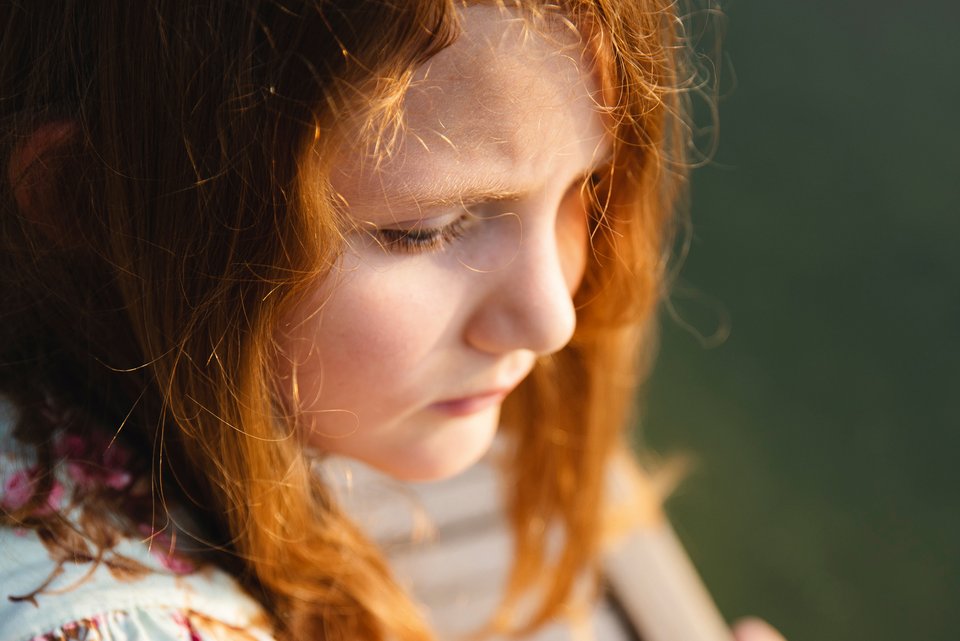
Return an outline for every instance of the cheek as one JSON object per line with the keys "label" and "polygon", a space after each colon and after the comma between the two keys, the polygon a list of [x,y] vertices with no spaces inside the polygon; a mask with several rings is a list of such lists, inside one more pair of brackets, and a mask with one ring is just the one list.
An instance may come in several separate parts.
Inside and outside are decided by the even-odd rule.
{"label": "cheek", "polygon": [[287,370],[289,379],[296,372],[295,384],[302,402],[301,409],[343,409],[355,412],[370,411],[382,406],[400,402],[421,371],[428,367],[449,321],[442,312],[443,289],[432,285],[430,274],[414,265],[401,268],[359,262],[346,269],[336,283],[319,287],[317,293],[291,314],[286,326],[296,328],[281,337],[281,344],[292,363]]}

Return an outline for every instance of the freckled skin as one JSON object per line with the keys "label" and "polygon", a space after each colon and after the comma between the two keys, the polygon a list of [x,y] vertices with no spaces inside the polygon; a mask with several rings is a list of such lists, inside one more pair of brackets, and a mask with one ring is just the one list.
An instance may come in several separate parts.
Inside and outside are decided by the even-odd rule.
{"label": "freckled skin", "polygon": [[[514,387],[530,371],[537,356],[558,351],[569,341],[576,321],[571,296],[583,274],[586,252],[586,220],[579,194],[580,181],[595,165],[607,146],[596,83],[574,36],[559,29],[547,38],[525,28],[515,13],[497,7],[473,6],[462,10],[464,31],[459,39],[420,68],[405,98],[405,127],[394,154],[377,164],[356,150],[345,150],[335,159],[332,183],[347,204],[346,214],[362,228],[349,233],[346,254],[311,296],[286,318],[277,336],[285,358],[278,373],[285,388],[298,390],[297,408],[308,442],[321,450],[358,459],[400,479],[440,479],[461,471],[487,451],[498,425],[500,401],[462,415],[452,415],[443,403]],[[443,226],[464,216],[459,205],[424,206],[411,195],[453,190],[478,183],[507,188],[516,197],[476,204],[460,236],[442,248],[412,253],[381,245],[368,230]]]}

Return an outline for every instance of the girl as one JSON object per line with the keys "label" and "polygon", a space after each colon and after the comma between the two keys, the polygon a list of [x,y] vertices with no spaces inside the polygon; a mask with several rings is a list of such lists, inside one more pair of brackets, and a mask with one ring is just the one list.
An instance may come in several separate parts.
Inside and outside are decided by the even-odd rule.
{"label": "girl", "polygon": [[486,452],[497,429],[504,433],[503,466],[516,559],[492,631],[527,634],[564,613],[600,557],[608,508],[603,485],[611,459],[626,450],[621,432],[636,380],[636,352],[647,340],[683,174],[682,45],[671,1],[492,4],[488,3],[254,0],[193,3],[68,2],[7,4],[0,48],[0,155],[3,159],[0,372],[3,401],[2,639],[431,639],[432,633],[378,550],[340,507],[322,473],[330,454],[344,455],[403,480],[441,479],[466,469]]}

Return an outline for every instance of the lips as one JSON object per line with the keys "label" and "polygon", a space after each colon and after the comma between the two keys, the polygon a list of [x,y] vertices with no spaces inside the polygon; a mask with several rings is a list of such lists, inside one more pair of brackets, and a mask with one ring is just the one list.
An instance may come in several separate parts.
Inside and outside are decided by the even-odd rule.
{"label": "lips", "polygon": [[474,395],[441,401],[431,404],[430,408],[441,413],[454,417],[471,415],[500,404],[513,388],[504,388],[481,393]]}
{"label": "lips", "polygon": [[453,417],[465,416],[479,412],[500,404],[527,376],[534,367],[534,358],[532,352],[521,351],[512,356],[506,367],[492,376],[485,377],[489,387],[483,388],[481,383],[472,389],[479,389],[476,393],[469,391],[463,396],[436,401],[427,407],[432,410],[445,415]]}

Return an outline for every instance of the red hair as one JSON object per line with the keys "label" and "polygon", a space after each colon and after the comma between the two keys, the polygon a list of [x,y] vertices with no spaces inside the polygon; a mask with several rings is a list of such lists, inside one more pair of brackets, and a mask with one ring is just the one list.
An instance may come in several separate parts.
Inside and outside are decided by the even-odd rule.
{"label": "red hair", "polygon": [[[5,13],[0,58],[0,155],[10,160],[44,123],[71,122],[72,135],[42,156],[43,209],[56,215],[55,229],[17,192],[35,172],[12,168],[0,191],[0,294],[5,306],[0,331],[0,388],[29,411],[42,391],[88,411],[95,424],[139,443],[151,455],[159,498],[181,502],[210,526],[211,551],[263,602],[282,638],[369,639],[427,640],[433,637],[377,550],[338,508],[313,473],[273,388],[274,331],[285,310],[330,267],[341,241],[330,201],[302,179],[307,151],[328,149],[342,114],[363,108],[373,127],[396,114],[406,81],[417,66],[457,37],[457,13],[451,1],[231,2],[133,4],[119,0],[91,5],[75,1],[17,4]],[[540,362],[506,407],[510,517],[516,533],[516,564],[496,628],[523,632],[563,612],[578,577],[595,566],[604,537],[604,472],[611,457],[627,449],[623,436],[663,281],[675,207],[684,184],[681,51],[673,2],[596,0],[528,11],[532,26],[557,14],[576,26],[594,50],[609,104],[615,150],[608,172],[588,188],[592,203],[592,255],[576,298],[577,332],[566,349]],[[510,606],[531,590],[540,598],[531,617],[515,619]],[[545,538],[558,527],[564,536],[558,554],[549,553]]]}

